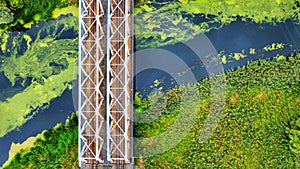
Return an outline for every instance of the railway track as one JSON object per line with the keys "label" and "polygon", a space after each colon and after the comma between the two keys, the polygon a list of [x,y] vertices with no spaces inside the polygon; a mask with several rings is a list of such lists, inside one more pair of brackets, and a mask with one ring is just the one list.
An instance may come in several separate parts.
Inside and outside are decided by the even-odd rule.
{"label": "railway track", "polygon": [[126,168],[132,168],[133,164],[132,149],[132,124],[131,120],[132,112],[132,49],[132,11],[133,1],[129,0],[81,0],[80,37],[79,79],[79,159],[81,168],[115,168],[119,169]]}

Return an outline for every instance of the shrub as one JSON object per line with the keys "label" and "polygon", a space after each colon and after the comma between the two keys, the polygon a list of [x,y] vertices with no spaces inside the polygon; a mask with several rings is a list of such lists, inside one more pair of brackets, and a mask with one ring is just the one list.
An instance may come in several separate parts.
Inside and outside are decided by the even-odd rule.
{"label": "shrub", "polygon": [[22,0],[10,0],[9,3],[12,7],[16,9],[20,9],[24,7],[24,1]]}
{"label": "shrub", "polygon": [[0,24],[6,24],[11,23],[14,19],[14,14],[6,7],[0,7]]}
{"label": "shrub", "polygon": [[300,154],[300,118],[299,118],[296,120],[291,122],[290,124],[290,128],[287,129],[287,132],[290,140],[289,142],[289,146],[292,152],[297,153],[295,154]]}

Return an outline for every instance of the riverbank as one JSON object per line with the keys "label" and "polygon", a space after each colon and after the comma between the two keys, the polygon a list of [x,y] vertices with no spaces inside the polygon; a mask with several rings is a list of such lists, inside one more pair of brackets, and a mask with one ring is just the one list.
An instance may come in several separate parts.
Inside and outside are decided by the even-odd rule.
{"label": "riverbank", "polygon": [[71,82],[76,79],[77,69],[78,42],[77,44],[78,28],[77,26],[78,18],[69,14],[70,15],[62,15],[57,19],[46,22],[41,22],[25,32],[8,32],[2,33],[8,35],[6,40],[0,42],[3,47],[0,51],[1,68],[1,78],[3,81],[1,88],[1,92],[6,92],[5,95],[1,95],[1,100],[0,104],[2,109],[0,112],[1,119],[0,146],[1,151],[0,156],[0,166],[7,160],[9,148],[12,142],[22,142],[29,137],[36,135],[43,130],[51,128],[57,123],[65,120],[69,114],[69,110],[75,111],[72,101]]}
{"label": "riverbank", "polygon": [[27,121],[20,127],[8,133],[3,137],[0,138],[0,143],[1,147],[0,148],[1,152],[0,157],[0,167],[7,159],[8,161],[10,148],[13,143],[21,143],[25,141],[30,137],[33,137],[41,133],[45,130],[48,130],[60,123],[64,125],[67,118],[73,114],[76,111],[74,105],[72,98],[71,100],[73,94],[71,90],[65,90],[61,96],[54,99],[49,102],[49,106],[45,109],[39,109],[34,116],[34,117]]}
{"label": "riverbank", "polygon": [[72,88],[71,82],[76,79],[76,66],[78,51],[77,40],[78,42],[76,25],[78,20],[77,17],[71,16],[60,16],[62,17],[47,23],[42,23],[23,33],[9,33],[8,40],[0,44],[6,44],[5,50],[1,50],[1,55],[2,61],[0,69],[10,81],[12,88],[16,85],[23,85],[27,84],[25,89],[0,103],[2,110],[0,113],[1,118],[0,121],[0,137],[3,137],[7,133],[19,127],[35,115],[37,109],[47,107],[47,103],[60,96],[68,88]]}
{"label": "riverbank", "polygon": [[77,153],[77,147],[73,147],[73,145],[77,144],[78,139],[78,121],[77,116],[74,114],[68,118],[65,125],[57,124],[54,128],[43,131],[39,138],[35,139],[33,144],[30,149],[23,149],[16,154],[9,162],[7,162],[3,169],[7,169],[12,168],[12,169],[21,168],[71,168],[78,167],[77,158],[69,158],[72,157]]}
{"label": "riverbank", "polygon": [[298,26],[299,15],[297,15],[300,6],[295,1],[285,0],[278,1],[271,3],[267,0],[258,1],[228,0],[223,1],[215,0],[196,0],[194,1],[184,0],[177,2],[163,2],[152,0],[137,7],[135,7],[135,35],[139,43],[135,46],[138,48],[145,48],[161,46],[173,44],[180,42],[185,42],[193,38],[200,33],[206,33],[212,30],[217,30],[235,21],[239,18],[248,23],[254,23],[262,25],[275,25],[284,22],[289,19],[295,21],[294,24]]}
{"label": "riverbank", "polygon": [[[234,71],[226,71],[227,86],[226,105],[220,122],[214,134],[206,141],[200,144],[199,139],[204,122],[210,109],[210,80],[206,79],[198,83],[199,93],[202,99],[196,121],[193,127],[180,143],[171,149],[162,154],[150,157],[136,159],[136,163],[141,169],[146,168],[163,168],[167,167],[174,168],[214,168],[219,167],[223,168],[248,167],[256,168],[260,167],[269,168],[283,167],[290,168],[295,168],[297,164],[298,156],[289,149],[289,139],[286,130],[291,122],[299,117],[300,103],[299,67],[300,63],[300,55],[298,55],[272,60],[260,60],[252,62],[245,66],[238,68]],[[180,95],[175,87],[167,92],[167,107],[161,112],[162,114],[159,118],[152,122],[143,124],[139,123],[135,123],[135,137],[149,137],[158,135],[167,130],[174,122],[179,113]],[[68,143],[72,140],[75,142],[66,149],[58,149],[56,153],[63,154],[72,150],[68,157],[61,158],[57,158],[56,161],[65,161],[54,166],[60,165],[69,166],[75,166],[78,155],[77,152],[77,139],[78,135],[74,135],[75,138],[71,137],[62,140]],[[31,166],[31,168],[38,168],[50,163],[33,163],[23,159],[19,166]],[[35,159],[32,153],[22,153],[24,159]],[[47,140],[39,145],[42,147],[47,145]],[[54,133],[50,134],[48,137],[58,137]],[[77,126],[73,126],[71,130],[77,131]],[[140,105],[147,100],[140,100]],[[13,168],[16,163],[7,168]],[[68,131],[64,133],[68,136]],[[46,153],[51,156],[51,152]],[[41,153],[37,156],[45,155]]]}
{"label": "riverbank", "polygon": [[[219,34],[214,34],[217,40],[216,43],[220,50],[224,49],[224,45],[231,49],[223,52],[220,57],[221,57],[222,61],[228,68],[236,66],[241,66],[239,69],[248,69],[253,71],[254,73],[244,73],[248,71],[238,71],[241,75],[237,75],[231,76],[229,72],[229,78],[239,79],[236,83],[230,85],[231,88],[228,97],[227,101],[231,107],[235,107],[234,111],[228,110],[225,117],[230,116],[230,118],[224,118],[229,122],[223,125],[225,130],[224,133],[218,131],[223,138],[223,135],[226,139],[220,139],[216,136],[210,144],[202,144],[202,146],[210,147],[214,149],[221,149],[219,154],[216,152],[214,152],[210,149],[200,149],[197,145],[197,141],[193,140],[193,137],[189,137],[181,144],[182,146],[177,149],[176,147],[172,153],[167,152],[167,154],[152,158],[145,159],[139,160],[139,165],[144,162],[145,166],[149,168],[157,168],[166,166],[170,166],[175,168],[179,166],[188,168],[195,167],[202,167],[195,165],[201,162],[205,164],[212,163],[219,163],[223,164],[225,160],[221,161],[223,159],[228,159],[229,163],[234,164],[235,162],[240,165],[244,165],[247,161],[251,161],[250,157],[249,152],[253,154],[258,153],[244,148],[250,147],[255,151],[256,146],[249,143],[254,139],[258,145],[263,145],[264,148],[258,150],[261,151],[266,152],[266,157],[257,155],[260,159],[261,158],[266,161],[260,161],[255,158],[253,164],[256,164],[261,162],[268,163],[266,160],[274,157],[275,162],[271,162],[275,167],[276,161],[285,160],[290,157],[290,159],[287,159],[289,167],[293,167],[293,163],[288,160],[294,159],[293,155],[287,153],[289,152],[288,147],[286,143],[280,144],[280,142],[275,142],[274,146],[278,146],[278,150],[272,146],[270,151],[263,149],[269,146],[267,145],[273,142],[270,140],[264,140],[264,142],[260,142],[260,140],[264,135],[271,136],[271,138],[275,140],[280,139],[287,140],[287,138],[282,136],[284,135],[282,126],[279,126],[279,129],[272,125],[269,127],[269,121],[273,116],[276,118],[280,118],[282,117],[270,112],[266,112],[263,114],[255,114],[256,113],[263,112],[267,109],[271,110],[276,109],[277,113],[282,116],[281,111],[290,111],[287,107],[287,105],[290,106],[296,110],[299,110],[299,107],[293,103],[299,103],[297,100],[298,95],[296,95],[296,100],[289,94],[294,94],[289,89],[287,93],[285,88],[290,88],[291,86],[295,86],[298,82],[294,76],[290,77],[284,77],[290,74],[294,75],[295,71],[289,72],[285,72],[282,74],[275,77],[271,76],[270,74],[265,76],[262,74],[265,72],[271,72],[261,67],[267,66],[265,67],[270,68],[270,66],[274,66],[273,61],[270,61],[271,65],[267,65],[269,61],[265,62],[256,61],[255,63],[257,63],[256,68],[246,66],[242,66],[247,64],[247,60],[250,60],[256,57],[256,59],[267,58],[273,58],[277,57],[278,63],[283,63],[287,65],[287,68],[283,65],[277,65],[277,69],[270,69],[274,72],[285,70],[283,69],[290,70],[289,66],[291,66],[287,60],[282,55],[288,56],[284,53],[279,53],[282,52],[282,48],[276,46],[283,46],[288,48],[293,43],[293,39],[289,40],[290,44],[286,44],[281,40],[273,40],[273,38],[285,35],[288,35],[292,37],[297,37],[297,28],[293,28],[296,30],[291,36],[290,28],[286,28],[288,31],[281,31],[281,35],[278,36],[278,32],[269,32],[270,35],[266,36],[262,36],[257,40],[251,43],[247,43],[248,37],[255,35],[259,36],[267,34],[263,31],[259,31],[262,33],[258,35],[257,29],[250,29],[247,27],[243,27],[246,32],[240,31],[238,35],[233,37],[233,35],[226,32],[220,31],[220,34],[227,35],[229,37],[223,36],[219,36]],[[202,29],[200,30],[198,25],[194,23],[199,21],[196,19],[201,19],[205,18],[214,21],[207,21],[206,23],[213,25],[220,21],[217,21],[219,17],[208,15],[211,13],[205,7],[206,13],[202,18],[201,14],[204,11],[196,11],[200,9],[195,7],[200,4],[196,5],[201,1],[196,2],[190,2],[194,4],[195,8],[192,10],[187,9],[191,4],[187,2],[181,2],[186,4],[185,6],[187,14],[183,15],[185,10],[178,15],[179,19],[175,17],[175,19],[171,17],[174,13],[179,12],[174,10],[176,7],[172,6],[172,4],[168,4],[163,10],[158,11],[158,13],[151,13],[152,11],[145,7],[146,11],[141,18],[138,13],[136,19],[141,19],[141,21],[136,20],[138,24],[143,24],[146,28],[144,33],[139,38],[151,38],[152,34],[146,34],[150,32],[158,33],[160,36],[158,41],[154,38],[151,43],[145,43],[142,41],[138,42],[138,49],[141,49],[143,45],[155,46],[156,47],[160,46],[163,44],[171,44],[170,38],[167,36],[179,36],[179,40],[185,42],[189,39],[193,38],[196,34],[198,35],[200,31],[204,31],[211,32],[216,31],[216,29],[225,28],[224,24],[220,25],[212,29],[205,27],[199,27]],[[39,34],[39,37],[44,40],[39,43],[34,44],[34,39],[38,37],[34,37],[35,31],[32,31],[31,37],[33,38],[24,37],[24,42],[16,41],[17,37],[10,41],[6,40],[8,41],[3,45],[1,45],[1,49],[7,49],[10,45],[5,45],[8,42],[12,45],[17,44],[24,44],[25,48],[34,48],[38,49],[44,52],[31,51],[27,56],[22,59],[18,58],[20,53],[23,53],[16,50],[17,52],[13,51],[12,53],[17,53],[16,57],[13,61],[8,59],[9,63],[17,63],[14,65],[8,65],[6,71],[9,75],[8,76],[11,82],[20,82],[20,78],[33,78],[29,80],[30,83],[32,79],[39,82],[37,83],[42,85],[49,76],[52,77],[53,73],[62,73],[64,68],[65,69],[68,67],[66,63],[63,58],[57,59],[52,59],[56,56],[46,57],[53,60],[46,60],[40,61],[38,57],[34,59],[31,59],[31,56],[37,55],[43,56],[47,56],[51,53],[58,53],[59,51],[63,51],[60,55],[68,55],[69,50],[57,50],[61,48],[59,47],[55,50],[45,50],[49,48],[47,43],[54,44],[56,40],[62,37],[68,37],[68,33],[64,35],[66,36],[54,35],[57,30],[61,29],[61,27],[65,28],[66,23],[64,26],[58,25],[54,26],[47,29]],[[166,130],[169,125],[172,125],[172,121],[167,117],[166,118],[162,117],[165,121],[161,121],[157,124],[152,124],[139,127],[136,127],[138,133],[136,134],[141,134],[141,136],[147,136],[152,134],[156,134],[162,131],[162,130]],[[235,8],[226,13],[227,10],[227,8],[222,8],[222,10],[226,14],[222,14],[220,17],[225,20],[224,22],[230,25],[228,21],[235,24],[231,25],[236,25],[240,23],[235,21],[237,17],[232,14],[240,12]],[[261,12],[261,8],[255,8],[256,6],[251,7],[246,9],[250,9],[253,7],[253,9],[248,11],[250,15],[254,11],[259,11],[253,16],[259,18],[264,19],[265,13]],[[160,29],[164,27],[160,25],[163,25],[172,19],[172,24],[176,25],[170,29],[171,33],[166,33]],[[71,147],[72,152],[70,157],[66,157],[66,159],[69,158],[73,160],[77,160],[77,155],[73,155],[77,153],[77,147]],[[278,135],[268,133],[259,127],[263,127],[277,131],[278,129]],[[241,2],[239,1],[223,1],[220,5],[224,7],[229,7],[230,3]],[[276,15],[275,19],[276,17],[282,17],[278,15],[283,15],[284,19],[290,17],[290,10],[285,17],[282,11],[278,13],[271,13]],[[272,79],[279,79],[280,83],[268,83],[261,86],[260,82],[272,81]],[[272,55],[272,53],[268,53],[268,56],[264,55],[260,55],[261,53],[265,54],[269,49],[273,49],[273,43],[274,45],[274,52],[279,54]],[[208,106],[209,98],[201,105],[204,112],[208,110],[206,107]],[[65,41],[60,44],[57,44],[57,46],[64,46],[61,44],[73,44],[77,47],[77,43],[76,45],[74,41]],[[191,135],[195,135],[194,137],[198,137],[199,133],[196,132],[200,129],[200,127],[196,127]],[[145,23],[144,16],[147,17],[151,16],[154,20],[150,20],[150,23]],[[247,130],[251,131],[259,136],[261,138],[257,138],[246,132]],[[181,56],[187,60],[191,59],[186,54],[186,50],[181,50],[185,54]],[[252,116],[256,117],[256,115],[261,116],[256,122],[250,120]],[[232,138],[238,135],[244,136],[239,140],[232,141]],[[194,164],[184,165],[184,160],[190,161],[196,163]],[[230,147],[228,148],[224,147],[228,145],[233,145],[235,142],[237,146],[236,148]],[[238,50],[230,48],[236,44],[231,42],[236,42]],[[267,24],[272,25],[274,21],[262,21],[263,23],[268,22]],[[156,24],[154,28],[151,22],[155,22],[159,20],[159,24]],[[177,7],[180,6],[180,10],[184,9],[182,5],[176,3]],[[47,165],[45,164],[33,164],[38,168],[42,167],[38,165]],[[280,9],[280,5],[276,4],[275,5],[276,10]],[[48,41],[48,36],[53,36],[53,40]],[[252,124],[256,123],[261,122],[258,126],[251,126]],[[244,36],[245,34],[251,32],[254,34],[248,36]],[[253,105],[261,105],[252,109],[250,106]],[[169,20],[165,22],[160,22],[162,18]],[[229,32],[237,33],[237,32],[230,30],[233,27],[229,27]],[[207,86],[200,89],[203,90],[204,95]],[[54,28],[53,34],[49,35],[49,32]],[[214,14],[220,8],[214,8]],[[268,41],[268,43],[259,43],[264,40]],[[281,118],[285,121],[283,123],[289,120],[287,118]],[[261,4],[256,2],[251,5],[259,5]],[[267,10],[271,10],[273,7],[268,6]],[[242,25],[248,25],[248,22],[243,22]],[[184,25],[185,26],[182,30],[182,24],[187,23],[185,22],[189,23]],[[137,27],[138,32],[144,30]],[[255,73],[259,74],[259,77],[255,78]],[[172,118],[172,120],[176,119],[176,113]],[[244,127],[244,130],[239,130],[240,126]],[[60,160],[61,164],[71,164],[70,162],[62,163]],[[281,25],[286,27],[286,23],[282,23]],[[244,93],[240,93],[240,89],[246,92]],[[59,96],[53,96],[53,100],[57,100],[55,98]],[[60,150],[62,155],[66,152],[61,150]],[[151,160],[158,162],[155,164],[152,163]],[[219,145],[218,146],[219,142],[223,142],[223,145]],[[267,31],[270,30],[269,27],[264,29]],[[191,33],[185,30],[192,30],[192,35]],[[270,108],[266,105],[272,103]],[[55,68],[50,68],[49,63]],[[237,117],[231,117],[230,113],[232,114]],[[250,117],[244,118],[245,115],[249,115]],[[201,154],[200,150],[207,153]],[[282,156],[279,157],[278,153],[282,153]],[[192,14],[189,19],[190,14],[196,12],[197,14]],[[204,80],[200,83],[208,83]],[[260,27],[260,24],[256,24],[255,26]],[[57,103],[53,106],[60,105],[60,103]],[[239,120],[238,125],[236,124],[236,120]],[[72,29],[68,29],[67,32],[69,31],[72,32]],[[288,83],[282,82],[280,81],[285,81],[286,79]],[[50,89],[46,88],[43,90],[47,91]],[[11,97],[13,96],[9,94],[7,98]],[[270,116],[267,117],[263,117],[266,114]],[[205,161],[205,158],[210,158],[209,160]],[[258,86],[252,89],[251,86]],[[171,161],[172,160],[177,162],[175,164]],[[72,55],[77,55],[77,53],[72,53]],[[254,102],[249,102],[253,99],[254,97]],[[248,114],[248,112],[253,113],[254,110],[254,114]],[[199,161],[192,161],[196,159],[199,159]],[[205,23],[200,25],[201,26],[205,26]],[[141,78],[142,82],[146,79]],[[236,130],[232,129],[232,127],[237,128]],[[226,21],[227,16],[230,19]],[[242,18],[246,19],[248,21],[246,16]],[[188,32],[188,36],[187,37],[185,33]],[[221,40],[220,41],[221,37],[226,37]],[[188,62],[194,62],[192,59]],[[249,91],[247,87],[251,87],[251,91],[249,88]],[[248,140],[245,137],[252,138]],[[289,8],[284,7],[287,11]],[[252,79],[247,78],[249,75]],[[178,106],[175,101],[174,105]],[[272,3],[266,5],[274,5]],[[23,74],[19,74],[19,72],[23,72]],[[240,79],[238,76],[244,77]],[[283,97],[283,101],[279,99]],[[173,113],[173,111],[169,111],[169,113]],[[47,114],[51,116],[51,112]],[[204,119],[201,115],[200,119]],[[276,120],[273,124],[277,124]],[[226,129],[226,125],[230,127]],[[170,160],[168,160],[168,156],[170,156]],[[281,27],[277,29],[278,30],[282,29]],[[296,46],[300,43],[295,43]],[[253,44],[260,46],[262,47],[255,46]],[[291,54],[290,49],[288,54]],[[176,158],[177,155],[181,158]],[[242,122],[246,123],[244,126]],[[185,147],[192,147],[186,149]],[[226,142],[226,140],[227,139],[230,141]],[[3,38],[4,41],[7,38]],[[252,46],[246,46],[251,44]],[[56,48],[53,45],[52,48]],[[174,46],[175,49],[178,46]],[[22,48],[18,49],[22,51]],[[30,63],[27,61],[33,61]],[[238,87],[234,87],[235,84]],[[66,97],[67,99],[72,97]],[[288,102],[292,100],[292,103]],[[283,107],[282,109],[277,107]],[[193,154],[190,157],[189,154]],[[210,153],[213,156],[209,156]],[[227,165],[222,167],[228,167]],[[226,3],[227,5],[221,4]],[[233,130],[234,134],[231,133]],[[221,167],[219,166],[213,166],[216,167]],[[273,167],[271,166],[265,166],[268,167]],[[238,60],[240,62],[235,62]],[[200,120],[199,124],[202,122]],[[162,122],[164,124],[159,124]],[[166,124],[163,122],[168,122]],[[241,135],[246,133],[246,135]],[[236,150],[239,152],[234,152]],[[68,10],[63,11],[67,12]],[[258,133],[255,131],[258,130]],[[279,104],[282,102],[283,104]],[[230,107],[227,109],[231,109]],[[158,158],[162,158],[161,160]],[[219,161],[216,159],[220,159]]]}
{"label": "riverbank", "polygon": [[8,13],[12,14],[12,20],[4,22],[0,26],[0,32],[5,30],[14,31],[24,31],[28,29],[33,25],[38,23],[40,21],[47,21],[51,19],[58,18],[59,14],[68,13],[78,14],[78,4],[79,4],[78,0],[64,1],[66,0],[51,0],[45,1],[25,0],[27,1],[20,0],[16,0],[11,3],[10,1],[5,1],[1,0],[0,4],[1,8],[4,8],[8,10]]}
{"label": "riverbank", "polygon": [[38,136],[32,137],[30,137],[25,141],[21,143],[12,143],[11,147],[9,151],[9,157],[7,161],[2,165],[2,168],[4,168],[9,165],[9,164],[13,159],[14,156],[18,153],[25,150],[26,151],[27,151],[32,147],[34,146],[34,142],[38,141],[36,140],[38,139],[42,139],[43,131],[42,133],[37,135]]}
{"label": "riverbank", "polygon": [[[292,56],[288,58],[273,60],[258,60],[236,69],[235,71],[226,71],[227,90],[226,103],[221,120],[212,136],[205,142],[201,143],[199,140],[204,123],[210,110],[210,86],[209,79],[205,79],[198,84],[200,95],[204,98],[200,106],[196,122],[193,127],[187,135],[179,144],[162,154],[144,158],[137,159],[136,164],[141,168],[237,168],[241,167],[250,168],[296,168],[297,164],[298,156],[289,149],[289,138],[285,129],[289,127],[290,122],[296,119],[300,116],[300,85],[299,76],[300,55]],[[170,98],[166,104],[168,107],[161,111],[162,115],[159,119],[147,124],[136,123],[135,128],[135,137],[150,137],[158,135],[167,130],[173,123],[180,113],[178,106],[181,101],[177,99],[179,94],[175,87],[165,94]],[[142,106],[148,105],[141,103]]]}

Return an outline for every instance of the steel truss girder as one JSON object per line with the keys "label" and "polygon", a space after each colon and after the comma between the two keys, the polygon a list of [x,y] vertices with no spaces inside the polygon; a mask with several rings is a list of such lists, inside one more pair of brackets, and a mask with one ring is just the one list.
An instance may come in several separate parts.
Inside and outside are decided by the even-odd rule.
{"label": "steel truss girder", "polygon": [[105,64],[105,39],[104,20],[105,22],[104,0],[80,0],[80,16],[79,23],[80,27],[79,40],[80,41],[79,46],[80,53],[79,60],[79,130],[79,166],[83,163],[104,163],[104,156],[105,152],[103,149],[104,145],[105,119],[104,108],[105,110],[105,93],[101,88],[105,83],[104,77],[106,72],[103,68]]}
{"label": "steel truss girder", "polygon": [[79,25],[80,25],[79,40],[79,87],[79,165],[86,164],[91,164],[95,165],[102,164],[130,164],[132,161],[131,134],[132,128],[131,124],[132,100],[132,37],[132,6],[133,2],[130,0],[80,0],[80,14]]}
{"label": "steel truss girder", "polygon": [[130,137],[131,129],[130,123],[132,108],[132,63],[131,59],[132,53],[132,42],[131,38],[132,34],[132,21],[131,17],[132,11],[132,1],[128,0],[112,0],[108,2],[107,38],[107,59],[108,61],[106,67],[107,68],[106,75],[108,77],[107,86],[108,86],[106,96],[108,102],[107,107],[107,113],[106,120],[108,121],[107,126],[108,137],[106,138],[107,146],[107,155],[108,159],[111,163],[126,164],[131,163],[131,154],[132,154]]}

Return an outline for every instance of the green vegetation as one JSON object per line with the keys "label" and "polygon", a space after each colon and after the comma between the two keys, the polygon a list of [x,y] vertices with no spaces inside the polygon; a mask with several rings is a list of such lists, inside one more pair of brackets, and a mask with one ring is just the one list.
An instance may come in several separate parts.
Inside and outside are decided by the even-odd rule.
{"label": "green vegetation", "polygon": [[0,23],[0,29],[4,30],[8,29],[13,30],[24,30],[24,28],[28,27],[28,24],[37,23],[37,21],[42,20],[48,20],[52,18],[53,12],[56,9],[58,9],[66,7],[71,5],[72,6],[78,6],[79,2],[78,0],[46,0],[48,1],[42,0],[1,0],[0,2],[0,6],[4,7],[9,6],[11,10],[7,9],[13,13],[14,13],[14,20],[10,22],[6,22]]}
{"label": "green vegetation", "polygon": [[276,24],[276,22],[281,22],[290,19],[297,21],[300,19],[299,11],[300,13],[299,0],[279,0],[272,2],[268,0],[257,1],[249,0],[226,0],[222,1],[216,0],[187,0],[176,2],[158,2],[151,0],[138,7],[135,8],[135,34],[140,43],[137,44],[137,48],[155,47],[178,42],[184,42],[192,38],[201,33],[207,32],[213,29],[218,29],[225,25],[234,21],[240,16],[244,21],[249,21],[257,23],[265,23]]}
{"label": "green vegetation", "polygon": [[12,98],[8,98],[5,102],[0,102],[1,111],[0,114],[1,117],[0,122],[0,137],[4,136],[8,132],[13,130],[20,126],[33,116],[25,117],[33,110],[41,107],[45,105],[55,98],[61,96],[64,91],[68,88],[72,88],[70,83],[74,78],[74,71],[76,63],[76,59],[67,59],[70,65],[69,68],[63,71],[57,75],[53,75],[44,80],[43,85],[36,82],[32,82],[32,84],[23,91],[13,96]]}
{"label": "green vegetation", "polygon": [[78,7],[74,6],[70,6],[66,7],[58,9],[58,8],[53,11],[53,18],[58,18],[60,15],[65,14],[65,15],[68,14],[72,13],[73,16],[75,16],[79,17],[79,11]]}
{"label": "green vegetation", "polygon": [[[203,125],[209,111],[210,96],[209,95],[209,79],[203,80],[199,85],[200,96],[204,99],[200,104],[200,108],[197,121],[187,136],[176,146],[163,154],[151,157],[137,159],[137,165],[141,168],[246,168],[296,168],[298,157],[289,148],[289,139],[292,147],[299,144],[299,137],[294,130],[289,130],[291,140],[286,133],[286,129],[290,123],[299,131],[299,128],[294,125],[298,122],[290,122],[299,117],[300,103],[300,97],[299,93],[300,89],[299,73],[300,55],[296,55],[284,60],[273,60],[271,61],[261,60],[250,63],[248,65],[226,73],[228,90],[226,100],[226,106],[220,122],[214,134],[205,143],[200,143],[199,139]],[[178,113],[178,107],[180,100],[180,96],[177,88],[173,88],[167,94],[167,107],[162,111],[163,116],[149,124],[135,124],[136,137],[149,137],[157,135],[172,125],[174,119]]]}
{"label": "green vegetation", "polygon": [[7,0],[0,0],[0,7],[6,7],[7,6],[6,1]]}
{"label": "green vegetation", "polygon": [[24,6],[24,0],[9,0],[8,4],[9,2],[9,6],[10,6],[15,9],[22,9]]}
{"label": "green vegetation", "polygon": [[[201,103],[193,103],[200,106],[196,122],[186,137],[176,146],[162,154],[151,157],[137,159],[137,165],[141,168],[295,168],[299,160],[299,120],[300,100],[299,96],[300,86],[299,75],[300,55],[292,56],[288,58],[279,54],[275,60],[260,60],[226,73],[228,90],[226,98],[226,106],[220,122],[214,134],[204,143],[199,143],[199,137],[210,108],[210,79],[205,79],[197,85],[201,99]],[[1,69],[13,84],[30,82],[29,86],[23,91],[0,103],[0,137],[21,125],[32,116],[31,111],[42,107],[71,87],[70,82],[74,80],[73,71],[75,67],[77,52],[77,38],[73,36],[65,36],[67,31],[72,35],[78,30],[76,17],[64,17],[33,28],[32,32],[16,33],[1,32],[0,48]],[[299,1],[277,0],[271,3],[266,0],[261,1],[229,0],[220,1],[216,0],[181,0],[172,3],[162,2],[148,3],[141,0],[141,6],[135,9],[136,21],[135,29],[137,38],[139,42],[136,47],[140,49],[146,47],[156,47],[181,41],[186,41],[198,34],[219,28],[236,20],[239,15],[244,20],[259,23],[266,22],[272,24],[290,19],[299,20]],[[76,168],[77,164],[77,149],[78,129],[76,116],[72,116],[66,126],[58,125],[54,128],[45,132],[42,139],[37,140],[32,148],[20,151],[5,168]],[[0,6],[11,7],[11,11],[6,7],[3,14],[11,16],[14,12],[14,20],[6,18],[0,28],[14,30],[22,29],[35,23],[39,20],[47,20],[69,11],[76,15],[76,8],[70,7],[63,10],[57,10],[70,4],[77,5],[78,0],[51,0],[47,1],[27,0],[16,0],[10,1],[0,0]],[[146,99],[142,99],[136,94],[135,106],[139,115],[150,118],[154,115],[161,114],[160,118],[150,123],[135,123],[135,137],[149,137],[158,135],[173,126],[180,113],[179,105],[182,98],[178,87],[168,91],[166,97],[166,107],[159,105],[160,94],[157,98],[158,110],[147,111],[151,103]],[[247,53],[243,52],[220,55],[220,59],[225,63],[247,57]],[[279,43],[274,43],[260,50],[251,48],[248,50],[250,55],[258,53],[263,50],[267,52],[282,49],[286,45]],[[155,142],[144,142],[145,146],[154,146]],[[154,86],[159,86],[161,82],[155,81]],[[197,23],[197,19],[205,19]],[[182,111],[189,112],[189,108]]]}
{"label": "green vegetation", "polygon": [[[141,168],[244,168],[296,168],[297,163],[299,156],[292,152],[294,145],[298,145],[299,138],[294,133],[298,134],[299,128],[300,92],[299,77],[300,54],[283,60],[261,60],[250,63],[246,66],[241,67],[234,71],[230,71],[226,72],[228,92],[226,98],[226,106],[220,122],[216,130],[210,138],[204,143],[199,143],[199,136],[205,120],[209,111],[210,95],[210,79],[205,79],[197,85],[199,89],[199,94],[202,100],[200,104],[199,112],[196,122],[191,130],[183,140],[176,146],[162,154],[151,157],[136,159],[136,164]],[[40,144],[36,143],[37,147],[31,149],[31,153],[24,151],[18,154],[8,168],[47,168],[44,166],[51,166],[51,168],[72,168],[69,166],[76,166],[77,154],[77,128],[75,124],[69,131],[74,131],[74,135],[70,138],[68,130],[63,132],[67,136],[63,138],[60,134],[56,134],[54,128],[49,134]],[[135,137],[149,137],[157,135],[168,129],[173,123],[180,112],[178,112],[181,98],[178,88],[173,88],[167,92],[166,98],[167,98],[166,108],[162,111],[162,116],[151,123],[139,124],[135,124]],[[137,95],[136,106],[147,110],[148,101],[144,99],[140,99]],[[62,147],[62,144],[67,144],[64,149],[56,147]],[[66,156],[64,152],[72,152]],[[60,154],[56,159],[54,154]],[[36,162],[37,158],[41,161]]]}
{"label": "green vegetation", "polygon": [[14,18],[14,16],[12,12],[6,7],[0,7],[0,24],[7,24],[12,22]]}
{"label": "green vegetation", "polygon": [[[24,33],[19,33],[15,36],[12,34],[5,33],[8,38],[3,51],[1,69],[7,77],[13,84],[18,83],[24,84],[25,82],[30,81],[29,86],[23,91],[9,98],[4,102],[0,102],[1,111],[0,112],[0,138],[8,132],[13,130],[20,126],[34,115],[33,110],[40,108],[47,104],[53,99],[62,95],[62,94],[66,89],[71,88],[71,81],[75,79],[74,72],[76,65],[78,52],[77,37],[76,29],[77,19],[76,17],[69,16],[49,22],[37,28],[31,29],[37,34],[32,34],[32,32],[28,31]],[[15,45],[11,44],[15,41]]]}
{"label": "green vegetation", "polygon": [[[65,18],[52,21],[47,24],[45,24],[38,30],[34,29],[24,33],[20,33],[16,36],[12,36],[11,33],[3,32],[2,36],[11,38],[1,43],[1,44],[5,50],[2,51],[4,56],[1,67],[1,69],[14,86],[17,80],[24,83],[29,77],[36,81],[43,83],[44,79],[49,77],[49,76],[58,74],[69,67],[69,64],[66,58],[71,58],[76,59],[78,54],[77,35],[78,29],[77,24],[79,20],[75,17],[65,17]],[[34,35],[31,34],[35,31]]]}
{"label": "green vegetation", "polygon": [[8,42],[9,35],[7,34],[2,34],[1,43],[1,50],[4,51],[6,50],[6,45]]}
{"label": "green vegetation", "polygon": [[77,167],[78,165],[76,156],[77,158],[77,147],[76,147],[78,139],[78,125],[77,121],[78,121],[77,117],[74,113],[67,121],[65,126],[59,124],[52,129],[44,131],[41,138],[39,138],[35,141],[33,146],[29,149],[22,149],[19,153],[15,155],[11,162],[2,169],[27,169],[34,168],[45,169],[52,168],[50,169],[57,168],[68,169]]}
{"label": "green vegetation", "polygon": [[33,148],[34,142],[38,139],[44,138],[42,136],[43,133],[41,133],[34,137],[29,137],[28,139],[21,143],[12,143],[11,146],[9,153],[9,159],[1,166],[3,167],[8,165],[16,154],[20,152],[22,149],[25,150],[30,149],[32,146]]}
{"label": "green vegetation", "polygon": [[287,133],[288,133],[290,140],[290,149],[295,153],[300,155],[300,116],[298,119],[291,122],[290,124],[290,128],[287,129]]}
{"label": "green vegetation", "polygon": [[263,49],[266,51],[272,51],[284,48],[284,44],[282,43],[274,43],[271,45],[265,46]]}
{"label": "green vegetation", "polygon": [[[266,54],[266,52],[270,52],[274,51],[278,50],[277,51],[282,49],[288,46],[282,43],[272,43],[271,45],[267,45],[262,48],[263,49],[258,49],[250,48],[248,52],[245,52],[245,50],[243,50],[240,52],[230,53],[226,53],[225,50],[220,51],[220,53],[218,54],[220,58],[222,63],[225,64],[231,62],[237,61],[244,58],[249,57],[249,56],[258,54],[259,55]],[[285,56],[278,54],[277,55],[276,59],[278,60],[282,60],[286,58]]]}

